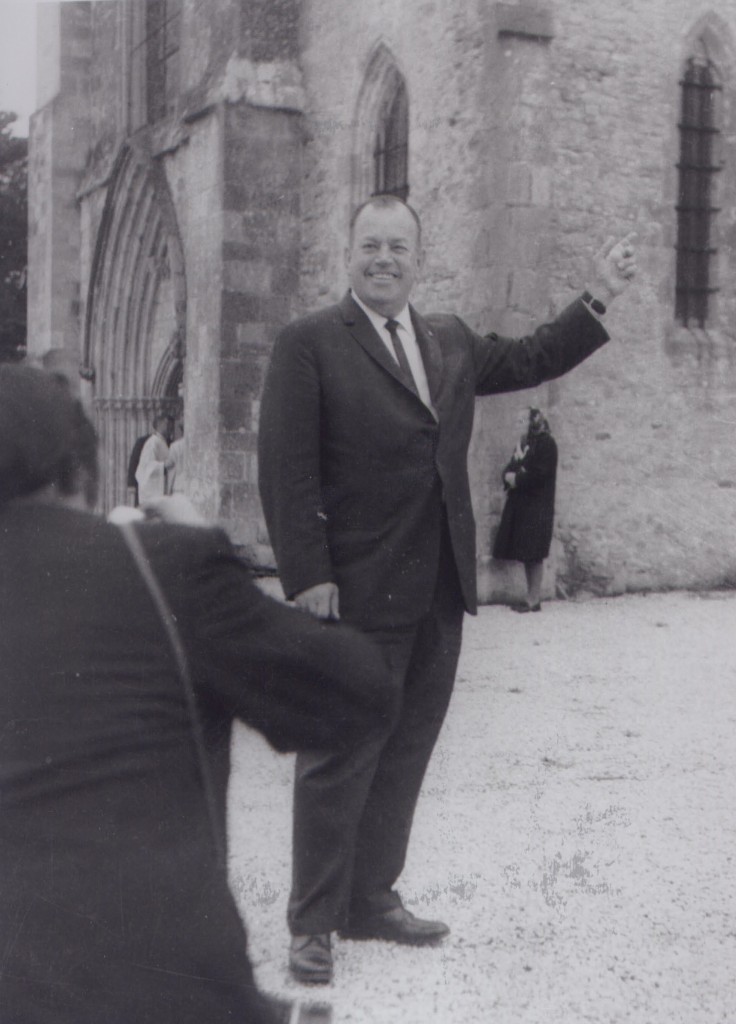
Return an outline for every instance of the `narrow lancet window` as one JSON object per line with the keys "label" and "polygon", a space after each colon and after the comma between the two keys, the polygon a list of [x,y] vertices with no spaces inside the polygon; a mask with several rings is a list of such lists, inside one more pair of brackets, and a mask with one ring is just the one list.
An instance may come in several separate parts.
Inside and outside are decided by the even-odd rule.
{"label": "narrow lancet window", "polygon": [[710,311],[711,296],[718,290],[714,282],[715,220],[718,210],[715,201],[716,174],[721,168],[717,159],[719,136],[719,96],[721,89],[712,64],[706,59],[692,57],[688,62],[681,83],[680,152],[677,221],[676,316],[683,325],[705,327]]}
{"label": "narrow lancet window", "polygon": [[374,163],[373,194],[393,194],[406,201],[409,193],[408,170],[408,101],[405,81],[399,75],[387,97],[381,111],[375,137],[373,156]]}

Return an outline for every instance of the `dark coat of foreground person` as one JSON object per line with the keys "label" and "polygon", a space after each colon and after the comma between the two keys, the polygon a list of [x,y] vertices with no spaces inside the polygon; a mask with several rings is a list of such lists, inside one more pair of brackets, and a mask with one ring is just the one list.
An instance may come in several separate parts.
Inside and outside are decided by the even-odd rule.
{"label": "dark coat of foreground person", "polygon": [[[53,429],[28,441],[29,417],[21,417],[18,443],[7,442],[8,406],[0,411],[0,1020],[6,1024],[275,1024],[288,1020],[288,1006],[267,1001],[256,988],[246,950],[246,935],[229,889],[210,823],[183,688],[164,628],[118,528],[44,490],[22,497],[38,481],[23,463],[38,458],[46,465],[39,479],[53,480]],[[138,534],[173,611],[188,653],[215,790],[217,826],[223,833],[230,730],[235,717],[260,731],[281,751],[364,741],[392,713],[381,659],[369,642],[342,626],[322,623],[261,595],[221,531],[163,524],[138,526]],[[0,369],[0,400],[7,379]],[[19,466],[22,486],[13,480]]]}

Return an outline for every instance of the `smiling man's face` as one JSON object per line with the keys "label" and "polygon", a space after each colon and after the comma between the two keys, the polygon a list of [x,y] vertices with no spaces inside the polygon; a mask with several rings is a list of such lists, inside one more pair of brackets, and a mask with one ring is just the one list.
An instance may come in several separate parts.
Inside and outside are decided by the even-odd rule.
{"label": "smiling man's face", "polygon": [[394,317],[404,308],[420,268],[419,238],[417,224],[408,209],[398,203],[390,206],[366,206],[360,213],[355,223],[350,247],[346,250],[345,259],[352,291],[370,308],[387,317]]}

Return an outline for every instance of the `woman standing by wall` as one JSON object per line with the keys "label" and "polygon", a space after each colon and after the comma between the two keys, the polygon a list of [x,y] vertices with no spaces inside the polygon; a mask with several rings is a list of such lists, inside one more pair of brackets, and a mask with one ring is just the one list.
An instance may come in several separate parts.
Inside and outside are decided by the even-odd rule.
{"label": "woman standing by wall", "polygon": [[549,424],[539,409],[531,408],[523,413],[524,432],[510,460],[503,470],[502,479],[507,496],[493,550],[493,557],[502,560],[515,560],[524,563],[527,587],[527,602],[513,606],[517,612],[541,611],[541,588],[544,560],[549,554],[553,529],[557,458],[557,446],[550,432]]}

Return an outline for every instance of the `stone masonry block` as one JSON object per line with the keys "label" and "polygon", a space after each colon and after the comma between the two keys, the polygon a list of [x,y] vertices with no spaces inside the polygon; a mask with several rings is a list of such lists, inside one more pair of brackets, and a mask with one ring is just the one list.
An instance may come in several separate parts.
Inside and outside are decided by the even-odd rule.
{"label": "stone masonry block", "polygon": [[222,388],[222,396],[225,401],[235,397],[249,396],[260,393],[264,369],[264,359],[247,351],[238,361],[230,361],[223,363]]}
{"label": "stone masonry block", "polygon": [[532,312],[539,306],[539,289],[540,285],[538,275],[532,271],[516,270],[512,274],[509,301],[510,307],[523,311]]}
{"label": "stone masonry block", "polygon": [[265,233],[256,235],[254,232],[249,239],[237,242],[229,241],[223,242],[222,251],[223,262],[249,261],[255,259],[268,260],[270,253],[269,237]]}
{"label": "stone masonry block", "polygon": [[553,11],[550,6],[522,3],[515,4],[499,2],[495,6],[496,27],[499,35],[508,35],[524,37],[540,40],[551,40],[555,36],[554,29]]}
{"label": "stone masonry block", "polygon": [[238,292],[224,290],[222,296],[222,317],[223,323],[273,322],[282,323],[284,315],[283,304],[283,299],[271,296],[262,296],[244,295]]}
{"label": "stone masonry block", "polygon": [[271,337],[272,333],[267,324],[260,322],[241,323],[235,326],[236,337],[241,350],[253,349],[264,350],[270,349]]}
{"label": "stone masonry block", "polygon": [[298,292],[299,282],[299,266],[295,253],[294,257],[275,266],[273,270],[272,285],[273,293],[277,295],[290,296],[294,295]]}
{"label": "stone masonry block", "polygon": [[243,510],[249,507],[252,494],[252,486],[245,482],[227,482],[222,484],[221,495],[221,517],[225,519],[239,520],[242,516]]}
{"label": "stone masonry block", "polygon": [[548,207],[551,203],[552,187],[552,169],[548,166],[533,166],[531,169],[532,178],[531,193],[531,203],[536,206]]}
{"label": "stone masonry block", "polygon": [[229,260],[224,263],[223,273],[224,287],[229,291],[239,291],[247,294],[268,295],[271,291],[271,284],[272,270],[270,264],[262,260]]}
{"label": "stone masonry block", "polygon": [[225,483],[243,482],[246,478],[246,454],[242,452],[222,451],[219,459],[221,479]]}
{"label": "stone masonry block", "polygon": [[246,480],[255,488],[257,488],[258,480],[258,458],[256,452],[249,452],[246,458]]}
{"label": "stone masonry block", "polygon": [[243,243],[247,241],[247,232],[244,215],[240,211],[227,210],[223,210],[223,240],[225,244],[230,243]]}
{"label": "stone masonry block", "polygon": [[247,421],[247,402],[233,398],[228,400],[222,399],[220,403],[220,419],[222,429],[227,432],[240,431],[246,432],[249,425]]}
{"label": "stone masonry block", "polygon": [[530,243],[534,246],[538,237],[549,229],[549,210],[532,206],[516,207],[509,210],[509,229],[508,234],[510,250],[515,261],[521,253],[528,253]]}
{"label": "stone masonry block", "polygon": [[299,3],[295,0],[246,0],[242,4],[241,40],[254,60],[273,60],[277,58],[291,58],[298,55]]}
{"label": "stone masonry block", "polygon": [[524,163],[515,162],[509,164],[507,184],[507,200],[509,205],[530,205],[532,197],[532,172],[530,167]]}

